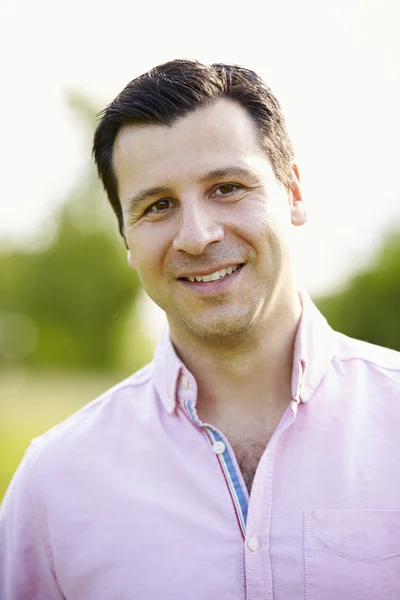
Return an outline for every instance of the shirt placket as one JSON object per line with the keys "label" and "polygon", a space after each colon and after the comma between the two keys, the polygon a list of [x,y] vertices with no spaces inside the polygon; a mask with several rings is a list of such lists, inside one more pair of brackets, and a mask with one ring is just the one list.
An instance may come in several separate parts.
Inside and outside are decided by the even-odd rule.
{"label": "shirt placket", "polygon": [[[184,403],[188,414],[193,423],[202,428],[209,438],[215,454],[218,459],[228,487],[236,514],[239,527],[243,537],[245,561],[245,596],[247,600],[273,599],[273,588],[272,567],[270,551],[270,532],[272,516],[272,489],[273,473],[276,445],[281,434],[294,422],[297,412],[304,373],[302,364],[297,392],[283,416],[282,420],[270,440],[258,466],[253,483],[250,499],[242,477],[233,451],[228,441],[219,430],[208,424],[203,424],[197,416],[194,399],[187,399]],[[182,378],[184,390],[189,387],[188,380],[185,376]]]}
{"label": "shirt placket", "polygon": [[247,516],[245,546],[246,594],[247,600],[273,599],[273,582],[272,565],[270,549],[270,533],[272,518],[272,507],[273,475],[276,447],[283,432],[294,422],[297,412],[298,400],[293,400],[287,409],[278,427],[267,446],[257,469],[252,488]]}
{"label": "shirt placket", "polygon": [[228,441],[219,430],[209,424],[205,424],[200,421],[195,410],[194,403],[190,400],[186,400],[185,404],[187,412],[193,423],[202,428],[210,441],[214,453],[218,461],[231,497],[237,520],[240,531],[244,540],[246,536],[246,524],[248,505],[248,494],[246,490],[232,449]]}

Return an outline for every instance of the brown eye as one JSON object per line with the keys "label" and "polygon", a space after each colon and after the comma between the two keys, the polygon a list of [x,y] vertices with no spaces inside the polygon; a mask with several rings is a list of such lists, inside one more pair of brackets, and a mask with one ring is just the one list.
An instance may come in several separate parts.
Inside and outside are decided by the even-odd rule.
{"label": "brown eye", "polygon": [[147,212],[152,213],[161,212],[169,208],[169,200],[159,200],[153,204],[149,207]]}
{"label": "brown eye", "polygon": [[216,195],[222,196],[226,196],[229,195],[238,189],[238,186],[231,184],[223,184],[218,187],[215,191]]}

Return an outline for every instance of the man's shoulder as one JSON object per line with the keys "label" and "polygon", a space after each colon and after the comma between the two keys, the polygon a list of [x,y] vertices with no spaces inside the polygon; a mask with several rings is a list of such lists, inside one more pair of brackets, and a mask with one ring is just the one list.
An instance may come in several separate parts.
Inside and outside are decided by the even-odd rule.
{"label": "man's shoulder", "polygon": [[101,443],[101,439],[106,435],[118,435],[118,426],[129,423],[134,427],[137,414],[144,411],[151,398],[148,393],[153,367],[151,362],[138,371],[112,387],[58,424],[32,440],[29,450],[30,458],[34,462],[43,455],[49,456],[56,455],[60,452],[64,453],[69,449],[81,445],[85,447],[86,451],[95,451],[96,444]]}
{"label": "man's shoulder", "polygon": [[386,347],[381,346],[358,339],[353,338],[339,332],[335,332],[335,342],[334,357],[341,361],[360,361],[364,362],[366,366],[371,368],[389,372],[394,376],[397,374],[400,378],[400,352]]}

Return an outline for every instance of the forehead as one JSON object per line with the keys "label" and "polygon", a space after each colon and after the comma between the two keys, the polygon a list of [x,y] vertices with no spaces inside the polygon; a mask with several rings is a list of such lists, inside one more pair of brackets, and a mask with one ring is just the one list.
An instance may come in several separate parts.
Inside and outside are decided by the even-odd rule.
{"label": "forehead", "polygon": [[114,143],[113,156],[113,166],[117,178],[120,195],[124,195],[125,188],[130,188],[137,185],[146,185],[153,180],[171,181],[199,176],[203,173],[227,164],[240,164],[248,167],[255,166],[260,160],[269,162],[257,136],[255,124],[244,108],[233,102],[222,100],[213,105],[199,109],[178,120],[171,126],[124,126],[120,131]]}

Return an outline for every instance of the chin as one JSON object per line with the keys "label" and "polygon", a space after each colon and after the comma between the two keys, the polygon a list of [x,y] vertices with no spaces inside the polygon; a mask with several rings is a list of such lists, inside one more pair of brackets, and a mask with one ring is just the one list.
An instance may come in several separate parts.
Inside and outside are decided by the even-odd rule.
{"label": "chin", "polygon": [[248,315],[235,315],[228,318],[213,318],[197,320],[181,318],[186,329],[189,329],[191,333],[200,338],[214,342],[227,340],[230,338],[235,337],[245,332],[251,325],[254,319],[249,317]]}

